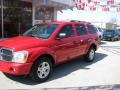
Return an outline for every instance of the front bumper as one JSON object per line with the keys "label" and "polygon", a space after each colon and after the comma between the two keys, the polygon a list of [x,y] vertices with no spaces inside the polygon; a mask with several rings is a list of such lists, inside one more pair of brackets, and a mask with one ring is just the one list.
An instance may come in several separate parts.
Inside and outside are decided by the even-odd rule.
{"label": "front bumper", "polygon": [[108,40],[110,40],[115,37],[104,36],[103,39]]}
{"label": "front bumper", "polygon": [[16,63],[10,62],[0,61],[0,71],[11,74],[16,75],[25,75],[29,74],[30,71],[32,66],[32,63]]}

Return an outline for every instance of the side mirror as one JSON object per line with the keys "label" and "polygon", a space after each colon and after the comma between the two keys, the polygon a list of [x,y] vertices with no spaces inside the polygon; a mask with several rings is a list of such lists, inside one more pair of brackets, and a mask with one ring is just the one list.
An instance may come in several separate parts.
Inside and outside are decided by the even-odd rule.
{"label": "side mirror", "polygon": [[58,39],[58,40],[66,37],[66,33],[59,33],[56,39]]}

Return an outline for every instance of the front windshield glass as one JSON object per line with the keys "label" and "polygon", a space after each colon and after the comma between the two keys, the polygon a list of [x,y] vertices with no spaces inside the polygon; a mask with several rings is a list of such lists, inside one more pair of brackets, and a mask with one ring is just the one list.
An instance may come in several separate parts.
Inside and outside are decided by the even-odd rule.
{"label": "front windshield glass", "polygon": [[53,32],[55,31],[58,26],[58,24],[40,24],[33,26],[33,27],[26,31],[23,35],[28,36],[33,36],[42,38],[46,39],[50,37]]}
{"label": "front windshield glass", "polygon": [[106,34],[114,34],[116,32],[113,30],[107,30],[103,33]]}

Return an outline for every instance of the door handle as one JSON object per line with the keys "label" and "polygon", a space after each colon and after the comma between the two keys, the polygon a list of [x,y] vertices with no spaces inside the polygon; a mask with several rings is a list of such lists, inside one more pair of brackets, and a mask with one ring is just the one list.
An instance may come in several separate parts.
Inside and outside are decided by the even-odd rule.
{"label": "door handle", "polygon": [[86,41],[90,42],[92,39],[90,38]]}
{"label": "door handle", "polygon": [[80,40],[80,43],[84,42],[82,41],[84,40]]}
{"label": "door handle", "polygon": [[75,44],[79,43],[75,40],[72,42]]}
{"label": "door handle", "polygon": [[78,41],[76,40],[73,41],[74,44],[78,44],[83,43],[83,40]]}

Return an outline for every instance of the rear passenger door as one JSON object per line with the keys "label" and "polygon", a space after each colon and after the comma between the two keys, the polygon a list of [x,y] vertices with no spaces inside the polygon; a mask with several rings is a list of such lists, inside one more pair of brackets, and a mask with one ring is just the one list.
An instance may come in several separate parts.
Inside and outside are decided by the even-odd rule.
{"label": "rear passenger door", "polygon": [[80,46],[76,48],[79,48],[76,50],[78,50],[77,54],[80,55],[86,54],[85,53],[87,47],[88,41],[87,43],[88,38],[88,34],[86,30],[86,28],[84,24],[75,24],[76,35],[75,39],[76,37],[76,42],[78,42],[78,46]]}
{"label": "rear passenger door", "polygon": [[99,37],[96,31],[96,28],[92,25],[87,25],[87,29],[89,33],[88,43],[91,44],[93,42],[97,44],[101,41],[100,40]]}

